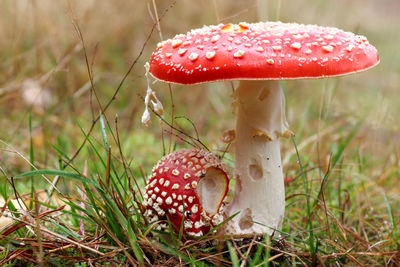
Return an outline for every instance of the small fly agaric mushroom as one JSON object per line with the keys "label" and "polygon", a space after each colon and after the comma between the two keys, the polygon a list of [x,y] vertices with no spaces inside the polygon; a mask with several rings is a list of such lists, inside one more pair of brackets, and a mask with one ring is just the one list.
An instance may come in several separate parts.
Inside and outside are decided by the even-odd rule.
{"label": "small fly agaric mushroom", "polygon": [[183,149],[167,155],[158,162],[153,169],[151,177],[147,182],[143,205],[146,207],[145,215],[150,222],[163,221],[159,225],[159,229],[168,227],[167,218],[168,217],[175,231],[179,232],[183,220],[183,233],[188,235],[197,236],[201,236],[209,232],[211,228],[220,224],[223,220],[223,210],[225,206],[224,201],[228,191],[229,181],[226,168],[219,158],[214,154],[208,151],[192,149],[194,150]]}
{"label": "small fly agaric mushroom", "polygon": [[236,129],[235,156],[236,187],[233,200],[227,208],[228,216],[241,212],[235,217],[227,224],[226,233],[238,236],[242,235],[270,233],[275,229],[279,229],[283,220],[285,207],[284,186],[280,153],[279,136],[292,136],[285,115],[285,101],[279,80],[332,77],[358,72],[375,66],[379,61],[377,50],[369,43],[365,37],[335,28],[276,22],[245,24],[247,23],[207,26],[182,34],[161,43],[153,54],[149,64],[149,72],[157,79],[168,82],[182,84],[192,84],[223,80],[241,80],[234,94],[238,108]]}

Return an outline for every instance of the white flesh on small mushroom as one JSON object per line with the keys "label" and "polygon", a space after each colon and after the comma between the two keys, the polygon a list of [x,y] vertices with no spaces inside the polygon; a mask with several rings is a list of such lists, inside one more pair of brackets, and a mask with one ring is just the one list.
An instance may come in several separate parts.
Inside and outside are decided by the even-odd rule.
{"label": "white flesh on small mushroom", "polygon": [[197,186],[197,194],[199,195],[200,203],[205,211],[209,216],[213,215],[217,213],[220,206],[225,197],[226,189],[228,186],[228,181],[224,173],[221,169],[213,168],[209,168],[206,173],[204,178],[200,179]]}
{"label": "white flesh on small mushroom", "polygon": [[237,101],[238,108],[235,145],[235,164],[236,180],[235,193],[232,201],[227,208],[227,215],[231,216],[238,212],[241,212],[227,223],[226,232],[235,236],[272,233],[274,229],[280,230],[284,216],[285,200],[284,184],[280,151],[279,137],[291,135],[285,115],[285,100],[279,81],[241,81],[234,95]]}

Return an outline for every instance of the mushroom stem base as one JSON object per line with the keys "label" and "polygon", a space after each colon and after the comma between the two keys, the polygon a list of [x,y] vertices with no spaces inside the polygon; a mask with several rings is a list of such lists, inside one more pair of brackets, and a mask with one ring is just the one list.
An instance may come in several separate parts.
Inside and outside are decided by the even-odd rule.
{"label": "mushroom stem base", "polygon": [[235,193],[232,201],[227,208],[227,216],[231,216],[238,212],[240,213],[227,223],[225,230],[226,234],[237,236],[271,233],[276,229],[280,229],[284,217],[285,201],[284,182],[281,161],[279,137],[291,135],[285,116],[284,96],[278,81],[241,81],[239,86],[235,93],[237,99],[238,109],[235,146],[235,164],[236,180]]}

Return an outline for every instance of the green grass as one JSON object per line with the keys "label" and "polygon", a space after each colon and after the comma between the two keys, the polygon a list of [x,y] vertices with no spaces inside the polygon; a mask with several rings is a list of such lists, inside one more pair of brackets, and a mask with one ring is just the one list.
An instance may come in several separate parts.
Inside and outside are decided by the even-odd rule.
{"label": "green grass", "polygon": [[[204,145],[222,156],[228,166],[233,167],[233,146],[228,146],[220,140],[222,133],[235,127],[231,107],[232,84],[218,83],[189,86],[167,85],[160,82],[151,85],[164,105],[164,123],[153,115],[150,126],[146,129],[140,122],[146,85],[143,65],[148,60],[160,37],[151,17],[155,17],[153,1],[135,1],[50,1],[38,2],[5,0],[0,5],[0,111],[0,144],[0,223],[12,215],[11,223],[0,226],[0,265],[8,266],[33,265],[80,266],[101,265],[226,266],[291,266],[398,266],[400,259],[399,144],[399,111],[400,54],[398,50],[400,22],[396,12],[400,7],[396,1],[386,1],[379,6],[373,1],[294,1],[289,5],[283,1],[197,1],[197,6],[183,1],[155,1],[164,40],[205,24],[246,21],[255,22],[259,17],[334,26],[363,34],[379,49],[381,64],[368,72],[346,77],[313,81],[292,81],[284,83],[288,119],[296,136],[291,140],[281,140],[285,176],[294,179],[286,188],[286,211],[282,230],[271,237],[229,240],[210,234],[200,239],[186,239],[181,235],[157,230],[157,222],[149,224],[143,216],[141,190],[152,167],[165,153],[179,148]],[[52,98],[46,105],[33,105],[25,102],[21,88],[27,79],[35,80]]]}

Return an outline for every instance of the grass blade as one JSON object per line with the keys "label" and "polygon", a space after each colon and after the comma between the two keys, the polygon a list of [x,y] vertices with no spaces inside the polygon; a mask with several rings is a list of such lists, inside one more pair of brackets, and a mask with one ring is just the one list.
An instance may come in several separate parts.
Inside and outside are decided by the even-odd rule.
{"label": "grass blade", "polygon": [[318,193],[318,197],[314,200],[313,204],[313,208],[315,207],[320,199],[324,189],[325,188],[328,181],[329,176],[332,172],[332,171],[336,166],[339,161],[343,158],[344,151],[345,149],[354,138],[360,127],[362,123],[362,121],[360,121],[360,122],[356,124],[352,131],[349,134],[345,140],[339,144],[339,148],[337,152],[333,155],[332,159],[332,163],[330,169],[330,171],[326,173],[322,181],[319,192]]}
{"label": "grass blade", "polygon": [[262,254],[263,246],[258,244],[257,249],[252,260],[250,265],[249,266],[249,267],[253,267],[257,265],[259,263],[261,256],[261,252]]}
{"label": "grass blade", "polygon": [[227,246],[229,251],[230,257],[232,264],[232,266],[237,267],[241,266],[239,264],[239,260],[237,255],[230,241],[226,241]]}
{"label": "grass blade", "polygon": [[385,194],[384,197],[384,198],[387,209],[389,214],[390,220],[392,224],[393,228],[393,233],[392,235],[395,240],[396,240],[398,247],[400,247],[400,237],[396,222],[395,218],[392,211],[390,204]]}
{"label": "grass blade", "polygon": [[107,150],[109,149],[109,145],[106,131],[106,127],[104,121],[103,115],[101,112],[99,116],[100,120],[101,129],[104,145]]}
{"label": "grass blade", "polygon": [[[29,123],[29,128],[30,146],[30,160],[31,166],[30,168],[32,172],[34,169],[34,151],[32,133],[32,123],[31,112],[29,112],[29,117],[28,115]],[[30,185],[31,183],[30,191],[30,195],[31,199],[34,199],[34,190],[35,192],[34,185],[34,176],[30,177]],[[33,207],[33,201],[31,201],[29,205],[29,208],[32,209]]]}
{"label": "grass blade", "polygon": [[22,178],[39,175],[52,175],[54,176],[58,175],[62,177],[71,178],[79,181],[85,183],[90,184],[94,186],[98,189],[101,190],[101,188],[95,183],[91,180],[85,177],[78,174],[68,172],[59,170],[43,169],[42,170],[38,170],[30,171],[14,176],[14,178]]}
{"label": "grass blade", "polygon": [[316,253],[314,245],[314,235],[312,221],[312,210],[310,202],[310,194],[309,190],[308,181],[304,171],[302,163],[297,147],[296,143],[293,137],[292,136],[292,141],[295,148],[298,161],[300,168],[301,176],[303,180],[303,183],[306,195],[307,207],[307,212],[309,227],[309,234],[310,234],[308,242],[310,248],[310,252],[313,258],[315,258],[315,253]]}
{"label": "grass blade", "polygon": [[264,265],[265,267],[269,267],[269,262],[270,254],[271,246],[270,248],[271,242],[271,240],[269,235],[266,235],[265,238],[265,244],[266,242],[265,250]]}

